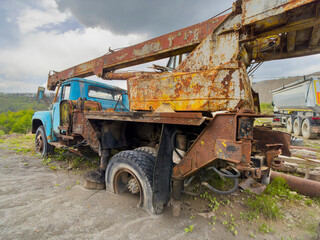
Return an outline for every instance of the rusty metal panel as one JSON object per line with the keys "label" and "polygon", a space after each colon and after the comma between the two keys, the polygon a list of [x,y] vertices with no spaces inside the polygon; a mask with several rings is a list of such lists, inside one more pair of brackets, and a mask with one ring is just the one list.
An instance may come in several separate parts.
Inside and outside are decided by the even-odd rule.
{"label": "rusty metal panel", "polygon": [[188,151],[179,164],[174,167],[173,174],[173,178],[183,178],[191,175],[202,168],[211,164],[217,159],[226,160],[226,161],[244,165],[250,163],[251,159],[251,140],[238,141],[236,140],[237,130],[237,118],[242,114],[232,113],[217,114],[214,119],[209,124],[202,132]]}
{"label": "rusty metal panel", "polygon": [[97,111],[90,111],[88,112],[84,112],[84,115],[87,119],[106,120],[127,121],[132,122],[158,123],[167,124],[192,125],[199,126],[204,122],[206,118],[202,116],[202,113],[158,113],[152,112],[154,113],[148,112],[119,112]]}
{"label": "rusty metal panel", "polygon": [[309,3],[316,2],[316,0],[260,0],[243,0],[242,7],[242,24],[245,25],[252,24],[260,20],[272,17],[283,13],[289,10],[294,9]]}
{"label": "rusty metal panel", "polygon": [[291,138],[290,134],[285,133],[278,131],[274,131],[268,128],[262,127],[255,127],[253,133],[254,139],[258,141],[255,144],[257,149],[258,149],[263,152],[268,150],[266,146],[266,144],[273,144],[282,143],[283,145],[281,148],[282,154],[286,156],[291,156],[290,148],[290,144]]}
{"label": "rusty metal panel", "polygon": [[180,54],[190,52],[210,33],[228,16],[228,14],[212,19],[206,21],[156,38],[107,54],[101,57],[70,68],[60,72],[56,72],[48,77],[47,88],[54,91],[56,85],[59,81],[75,77],[86,77],[94,74],[100,77],[103,75],[103,71],[112,71],[118,69],[165,58],[171,56]]}
{"label": "rusty metal panel", "polygon": [[[284,156],[289,154],[290,140],[290,135],[264,128],[255,128],[253,131],[253,139],[239,132],[239,125],[244,121],[250,125],[248,132],[252,134],[253,124],[254,118],[260,116],[255,114],[249,113],[245,110],[232,113],[220,113],[216,115],[198,137],[182,159],[173,169],[173,178],[178,179],[182,179],[192,175],[204,167],[208,167],[218,160],[223,160],[232,164],[235,168],[248,174],[252,177],[259,178],[263,174],[270,170],[271,165],[275,159],[275,157],[283,152]],[[251,157],[257,154],[263,157],[262,162],[259,166],[255,165]],[[282,152],[280,148],[284,150]]]}
{"label": "rusty metal panel", "polygon": [[128,80],[128,91],[130,102],[130,110],[155,110],[164,103],[170,104],[171,108],[176,111],[217,111],[224,110],[229,111],[234,110],[240,101],[244,103],[242,107],[253,108],[253,101],[251,93],[250,85],[245,66],[240,62],[232,62],[217,68],[211,69],[207,71],[197,72],[183,72],[165,73],[154,76],[132,78]]}
{"label": "rusty metal panel", "polygon": [[[239,50],[239,32],[235,31],[230,32],[219,35],[215,32],[219,30],[218,28],[211,37],[210,35],[192,52],[188,56],[182,63],[178,66],[177,71],[188,72],[202,71],[217,67],[236,60]],[[221,28],[228,27],[227,22],[225,27],[224,23],[220,26]]]}
{"label": "rusty metal panel", "polygon": [[76,109],[73,112],[73,121],[72,119],[73,124],[72,128],[73,130],[72,134],[81,134],[82,136],[86,141],[88,145],[92,147],[96,152],[99,152],[99,148],[100,142],[99,140],[100,132],[96,126],[94,122],[90,122],[89,120],[85,118],[84,113],[83,111]]}

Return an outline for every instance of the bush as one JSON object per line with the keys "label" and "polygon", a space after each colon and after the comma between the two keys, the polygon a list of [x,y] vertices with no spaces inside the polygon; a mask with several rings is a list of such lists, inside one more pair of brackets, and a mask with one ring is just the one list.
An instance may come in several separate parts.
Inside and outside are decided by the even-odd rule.
{"label": "bush", "polygon": [[17,133],[21,133],[25,134],[31,130],[31,121],[34,111],[35,110],[30,109],[28,110],[24,110],[16,112],[13,112],[9,111],[6,113],[1,113],[0,116],[0,131],[4,132],[6,134],[13,132]]}
{"label": "bush", "polygon": [[260,107],[262,115],[263,114],[273,114],[273,108],[271,104],[272,103],[260,103]]}

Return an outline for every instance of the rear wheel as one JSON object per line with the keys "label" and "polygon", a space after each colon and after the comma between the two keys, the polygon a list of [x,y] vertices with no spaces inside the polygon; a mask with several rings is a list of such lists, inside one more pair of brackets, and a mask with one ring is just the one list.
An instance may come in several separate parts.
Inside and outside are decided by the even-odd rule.
{"label": "rear wheel", "polygon": [[301,128],[301,119],[300,117],[296,117],[294,120],[293,125],[293,130],[295,135],[300,136],[302,135]]}
{"label": "rear wheel", "polygon": [[107,189],[117,194],[120,194],[124,192],[128,192],[135,195],[139,195],[139,201],[138,206],[143,207],[150,213],[155,213],[152,202],[153,186],[153,175],[154,163],[144,154],[137,151],[123,151],[113,156],[110,161],[107,167],[106,172],[106,185]]}
{"label": "rear wheel", "polygon": [[54,147],[47,142],[47,139],[44,128],[41,124],[41,126],[39,126],[36,132],[35,139],[35,147],[36,153],[42,156],[43,157],[47,156],[48,154],[52,154],[54,150]]}
{"label": "rear wheel", "polygon": [[144,146],[145,147],[140,147],[133,150],[139,152],[140,152],[148,155],[150,159],[150,161],[151,159],[154,163],[157,156],[157,151],[156,149],[152,147]]}
{"label": "rear wheel", "polygon": [[311,130],[311,123],[309,119],[307,118],[303,120],[302,125],[302,134],[305,139],[312,139],[317,137],[317,133],[312,133]]}
{"label": "rear wheel", "polygon": [[293,131],[293,121],[291,116],[289,116],[286,121],[286,129],[288,133],[292,133]]}

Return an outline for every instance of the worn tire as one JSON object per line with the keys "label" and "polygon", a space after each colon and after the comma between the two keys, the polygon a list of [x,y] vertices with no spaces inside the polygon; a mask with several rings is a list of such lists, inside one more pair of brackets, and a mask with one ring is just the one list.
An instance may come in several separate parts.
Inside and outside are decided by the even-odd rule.
{"label": "worn tire", "polygon": [[291,116],[289,116],[286,120],[286,129],[288,133],[292,133],[293,131],[293,120]]}
{"label": "worn tire", "polygon": [[156,149],[152,147],[144,146],[145,147],[140,147],[133,150],[139,152],[140,152],[145,154],[149,156],[150,160],[153,160],[151,161],[155,162],[157,155],[157,151]]}
{"label": "worn tire", "polygon": [[44,127],[42,125],[38,127],[38,128],[35,135],[35,147],[36,153],[42,156],[43,157],[47,156],[48,154],[52,154],[54,150],[54,146],[50,145],[47,141],[47,137],[46,136]]}
{"label": "worn tire", "polygon": [[302,123],[302,128],[301,126],[302,132],[302,136],[306,139],[313,139],[317,137],[317,133],[312,133],[311,130],[311,123],[309,119],[307,118],[305,118]]}
{"label": "worn tire", "polygon": [[122,151],[111,158],[106,170],[106,188],[110,191],[119,194],[125,191],[129,191],[129,185],[131,180],[137,181],[138,183],[140,198],[138,206],[141,206],[147,210],[150,214],[155,214],[152,198],[153,194],[153,175],[154,163],[144,154],[137,151]]}
{"label": "worn tire", "polygon": [[295,135],[300,136],[302,135],[301,126],[301,119],[300,117],[296,117],[294,120],[293,125],[293,131]]}

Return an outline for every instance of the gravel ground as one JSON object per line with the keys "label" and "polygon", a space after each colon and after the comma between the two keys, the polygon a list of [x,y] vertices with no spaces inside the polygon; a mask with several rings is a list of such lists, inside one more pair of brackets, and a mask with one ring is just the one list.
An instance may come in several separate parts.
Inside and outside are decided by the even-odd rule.
{"label": "gravel ground", "polygon": [[[103,190],[99,191],[87,190],[82,187],[83,178],[80,173],[65,170],[55,171],[43,165],[40,159],[29,154],[18,154],[3,147],[0,151],[0,239],[225,239],[250,239],[251,231],[245,226],[250,225],[245,223],[239,226],[237,238],[221,223],[217,222],[212,232],[212,226],[208,225],[209,220],[199,216],[190,218],[191,214],[190,208],[184,208],[179,217],[173,217],[170,207],[166,207],[161,215],[150,215],[142,209],[136,207],[137,199],[131,195],[116,196]],[[256,239],[281,239],[281,236],[290,236],[291,232],[286,230],[281,233],[278,229],[276,234],[260,235],[255,232]],[[194,230],[190,233],[185,233],[183,229],[194,224]]]}

